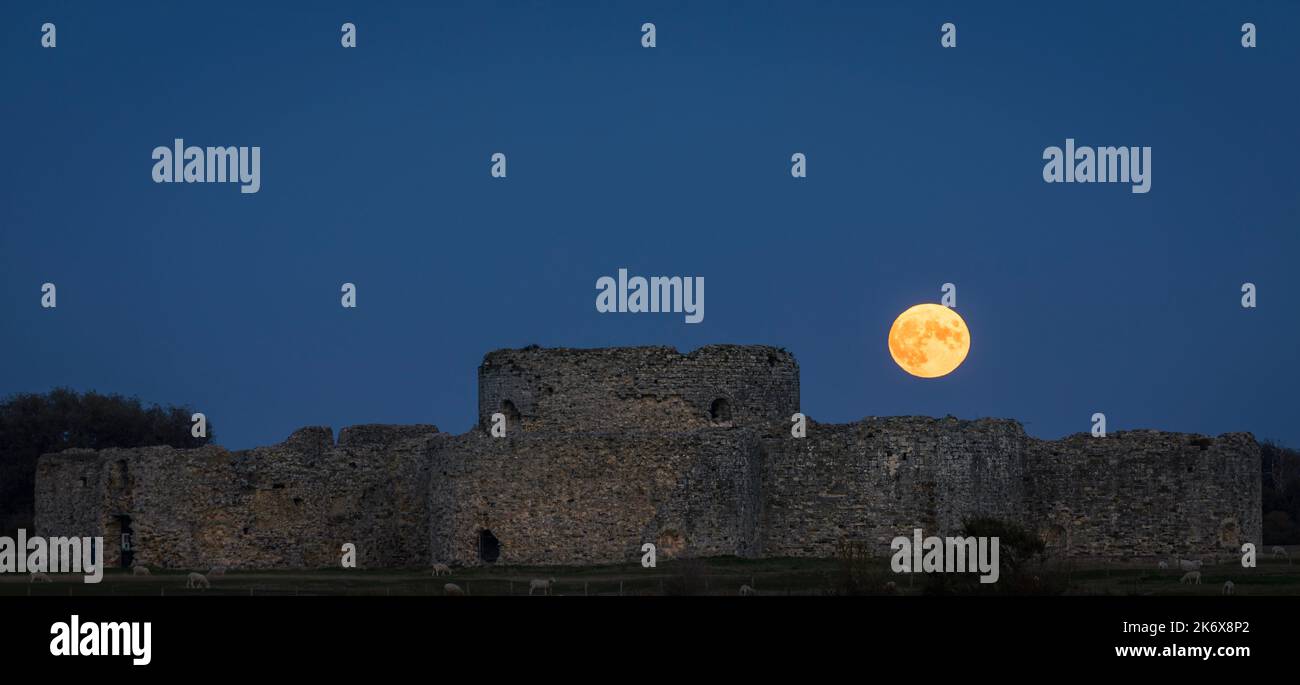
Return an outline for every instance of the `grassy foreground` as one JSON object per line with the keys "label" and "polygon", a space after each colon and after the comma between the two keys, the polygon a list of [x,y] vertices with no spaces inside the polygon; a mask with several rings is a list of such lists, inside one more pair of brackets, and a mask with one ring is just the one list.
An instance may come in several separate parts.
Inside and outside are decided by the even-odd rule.
{"label": "grassy foreground", "polygon": [[[873,559],[854,570],[858,583],[846,584],[846,564],[836,559],[747,559],[721,557],[704,559],[661,561],[656,568],[644,569],[638,563],[579,567],[488,566],[453,568],[450,576],[434,577],[429,569],[325,569],[305,571],[234,571],[211,578],[211,589],[197,590],[185,588],[188,571],[154,571],[151,576],[134,576],[117,568],[107,571],[101,584],[84,584],[80,576],[54,575],[51,583],[30,583],[27,575],[0,574],[0,596],[54,595],[275,596],[292,595],[443,596],[445,583],[455,583],[474,596],[528,596],[530,579],[555,578],[555,596],[612,596],[661,595],[736,596],[742,585],[751,585],[758,595],[770,595],[934,594],[940,574],[893,574],[886,558]],[[1047,562],[1025,572],[1046,580],[1027,589],[1014,590],[1008,582],[980,589],[989,593],[1092,595],[1220,595],[1225,581],[1233,580],[1236,595],[1300,595],[1300,560],[1263,557],[1255,569],[1244,569],[1236,561],[1203,567],[1201,585],[1180,584],[1181,571],[1159,569],[1155,562],[1131,563]]]}

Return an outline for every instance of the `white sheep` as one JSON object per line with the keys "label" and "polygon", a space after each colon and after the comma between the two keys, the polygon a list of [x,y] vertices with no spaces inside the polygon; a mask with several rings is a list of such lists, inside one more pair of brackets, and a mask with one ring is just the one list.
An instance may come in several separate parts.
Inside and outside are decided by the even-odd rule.
{"label": "white sheep", "polygon": [[1188,584],[1201,584],[1201,571],[1190,571],[1183,575],[1179,583]]}
{"label": "white sheep", "polygon": [[1194,571],[1199,570],[1202,566],[1202,560],[1184,560],[1180,559],[1178,562],[1180,570],[1189,571]]}
{"label": "white sheep", "polygon": [[188,589],[210,589],[210,583],[207,577],[196,572],[191,572],[188,576],[186,587]]}
{"label": "white sheep", "polygon": [[440,563],[432,565],[432,572],[435,577],[443,575],[451,575],[451,569],[448,565]]}
{"label": "white sheep", "polygon": [[1161,569],[1167,569],[1170,567],[1169,566],[1168,562],[1162,560],[1158,563],[1158,567]]}
{"label": "white sheep", "polygon": [[529,586],[529,596],[533,595],[534,590],[541,589],[544,595],[550,595],[552,592],[552,588],[555,583],[554,577],[549,579],[531,579]]}
{"label": "white sheep", "polygon": [[30,580],[31,583],[52,583],[52,579],[45,573],[41,572],[32,572]]}
{"label": "white sheep", "polygon": [[146,566],[140,565],[135,565],[132,570],[133,575],[138,576],[150,576],[151,574],[150,570]]}
{"label": "white sheep", "polygon": [[459,586],[453,583],[448,583],[444,585],[445,596],[466,596],[464,590]]}
{"label": "white sheep", "polygon": [[1235,592],[1235,584],[1230,579],[1224,583],[1222,594],[1227,595],[1233,595]]}
{"label": "white sheep", "polygon": [[207,575],[210,576],[224,576],[227,570],[225,566],[218,565],[211,568]]}
{"label": "white sheep", "polygon": [[755,589],[747,584],[741,586],[739,590],[739,596],[754,596],[757,594]]}

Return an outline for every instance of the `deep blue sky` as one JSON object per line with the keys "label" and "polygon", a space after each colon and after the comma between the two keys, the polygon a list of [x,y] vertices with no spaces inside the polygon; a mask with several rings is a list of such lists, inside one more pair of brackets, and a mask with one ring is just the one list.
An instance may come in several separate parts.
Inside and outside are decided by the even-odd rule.
{"label": "deep blue sky", "polygon": [[[221,445],[238,448],[279,441],[300,425],[431,422],[458,433],[474,424],[477,366],[485,352],[498,347],[761,343],[788,347],[802,363],[803,410],[821,422],[900,414],[1014,417],[1041,438],[1088,430],[1093,411],[1106,412],[1110,429],[1149,428],[1210,433],[1244,430],[1300,446],[1295,410],[1300,361],[1300,183],[1297,179],[1300,6],[1293,3],[1093,3],[1068,9],[1027,3],[887,3],[462,3],[432,7],[384,3],[226,3],[223,9],[179,8],[173,3],[12,3],[0,11],[3,161],[0,167],[0,394],[71,386],[194,406],[211,417]],[[912,304],[936,301],[950,280],[974,339],[970,358],[950,377],[928,381],[907,376],[890,360],[885,337],[894,316]],[[195,145],[262,145],[262,192],[245,196],[232,184],[153,184],[151,151],[178,136]],[[700,275],[706,278],[706,321],[687,326],[680,315],[597,314],[595,281],[625,266],[638,275]],[[1153,146],[1152,192],[1133,195],[1125,184],[1044,184],[1042,150],[1070,136],[1082,144]],[[1259,25],[1259,48],[1239,47],[1241,22]],[[508,154],[509,178],[489,178],[490,154]],[[342,282],[358,284],[359,309],[339,307]],[[1259,285],[1259,309],[1240,308],[1242,282]],[[340,24],[358,24],[359,48],[339,47]],[[939,25],[957,23],[959,48],[941,49]],[[40,285],[58,285],[59,308],[40,309]],[[39,47],[42,22],[58,24],[58,48]],[[808,154],[809,178],[791,179],[789,157]],[[658,24],[658,48],[640,47],[642,22]]]}

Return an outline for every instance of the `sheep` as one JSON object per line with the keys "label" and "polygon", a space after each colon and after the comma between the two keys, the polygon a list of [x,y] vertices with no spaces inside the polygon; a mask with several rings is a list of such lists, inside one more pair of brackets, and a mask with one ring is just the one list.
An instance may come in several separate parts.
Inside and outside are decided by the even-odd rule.
{"label": "sheep", "polygon": [[133,575],[138,576],[150,576],[151,574],[150,570],[145,566],[141,565],[137,565],[132,568]]}
{"label": "sheep", "polygon": [[210,576],[224,576],[227,570],[225,566],[218,565],[211,568],[207,575]]}
{"label": "sheep", "polygon": [[31,583],[52,583],[52,579],[45,573],[41,572],[32,572],[30,580]]}
{"label": "sheep", "polygon": [[443,575],[451,575],[451,570],[449,566],[441,563],[437,563],[432,565],[432,572],[435,577]]}
{"label": "sheep", "polygon": [[746,584],[741,586],[739,590],[739,596],[756,596],[756,590],[750,586]]}
{"label": "sheep", "polygon": [[1201,580],[1201,571],[1189,571],[1180,578],[1180,583],[1187,584],[1200,584]]}
{"label": "sheep", "polygon": [[1162,560],[1158,563],[1158,567],[1161,569],[1167,569],[1170,567],[1169,566],[1168,562]]}
{"label": "sheep", "polygon": [[1235,584],[1230,579],[1224,583],[1222,594],[1227,595],[1231,595],[1235,594]]}
{"label": "sheep", "polygon": [[1180,559],[1178,562],[1180,570],[1189,571],[1195,571],[1200,569],[1202,565],[1202,560],[1184,560]]}
{"label": "sheep", "polygon": [[459,586],[453,583],[448,583],[444,585],[444,592],[446,596],[466,596],[464,590]]}
{"label": "sheep", "polygon": [[883,588],[886,593],[891,594],[898,594],[897,586],[895,581],[889,581],[884,584]]}
{"label": "sheep", "polygon": [[191,572],[188,576],[186,586],[187,589],[210,589],[210,583],[207,577],[196,572]]}
{"label": "sheep", "polygon": [[1287,550],[1282,546],[1278,545],[1272,547],[1272,554],[1274,558],[1285,556],[1289,556]]}
{"label": "sheep", "polygon": [[544,595],[550,595],[552,592],[552,588],[555,583],[554,577],[546,580],[540,579],[532,579],[529,584],[529,595],[532,596],[535,589],[542,589]]}

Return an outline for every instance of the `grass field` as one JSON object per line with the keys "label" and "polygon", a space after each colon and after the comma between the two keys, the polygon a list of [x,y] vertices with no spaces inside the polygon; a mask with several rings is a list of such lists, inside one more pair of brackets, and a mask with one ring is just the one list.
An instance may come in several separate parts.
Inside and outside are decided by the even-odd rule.
{"label": "grass field", "polygon": [[[736,595],[742,585],[751,585],[759,595],[845,595],[844,566],[837,559],[745,559],[723,557],[697,560],[661,562],[656,568],[644,569],[638,563],[582,567],[541,567],[497,566],[454,568],[451,575],[435,578],[427,569],[324,569],[313,571],[234,571],[212,578],[210,590],[185,589],[188,571],[156,571],[150,576],[134,576],[117,568],[107,572],[100,584],[84,584],[80,576],[54,575],[52,583],[30,583],[28,576],[0,575],[0,596],[162,595],[166,596],[279,595],[442,596],[444,583],[454,582],[475,596],[526,596],[532,578],[555,578],[555,596],[678,595]],[[1220,595],[1225,580],[1233,580],[1237,595],[1300,595],[1300,561],[1264,557],[1254,569],[1242,568],[1238,562],[1204,566],[1201,585],[1180,584],[1181,571],[1159,569],[1155,561],[1127,564],[1074,562],[1042,564],[1026,571],[1052,580],[1048,594],[1085,595]],[[856,594],[887,594],[885,583],[893,581],[900,595],[925,595],[935,574],[892,574],[886,557],[870,561]],[[1001,584],[980,589],[991,592],[1007,591]]]}

